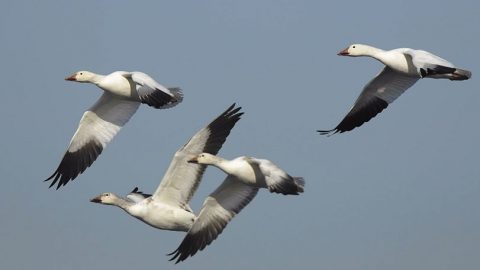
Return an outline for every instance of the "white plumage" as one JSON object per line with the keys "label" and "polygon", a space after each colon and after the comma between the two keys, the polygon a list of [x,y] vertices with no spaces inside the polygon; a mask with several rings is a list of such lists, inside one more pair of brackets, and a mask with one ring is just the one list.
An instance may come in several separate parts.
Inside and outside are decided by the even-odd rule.
{"label": "white plumage", "polygon": [[332,134],[346,132],[360,126],[374,117],[379,113],[421,78],[440,78],[454,80],[467,80],[472,76],[470,71],[457,68],[451,63],[437,56],[422,50],[415,50],[407,48],[402,48],[386,51],[371,46],[359,44],[354,44],[338,53],[339,55],[350,56],[367,56],[378,60],[387,66],[367,84],[344,119],[334,129],[328,130],[317,130],[322,134]]}
{"label": "white plumage", "polygon": [[[242,157],[229,161],[214,156],[219,150],[237,121],[243,113],[239,112],[240,108],[235,109],[233,105],[207,126],[195,134],[188,143],[176,152],[159,186],[152,196],[141,192],[136,188],[124,199],[112,193],[104,193],[92,199],[92,202],[118,206],[131,215],[156,228],[177,231],[189,231],[182,242],[176,250],[170,254],[174,256],[170,259],[180,262],[202,250],[218,237],[231,219],[250,203],[260,188],[267,188],[272,192],[295,195],[303,192],[304,182],[302,177],[292,177],[268,160],[246,157]],[[199,184],[207,165],[213,165],[225,171],[228,175],[221,185],[206,198],[197,217],[190,208],[189,203]]]}
{"label": "white plumage", "polygon": [[[118,206],[129,214],[158,229],[178,231],[188,231],[196,225],[199,219],[201,223],[202,218],[197,219],[190,207],[189,203],[199,184],[207,165],[188,163],[191,158],[203,152],[215,154],[219,151],[232,129],[243,113],[239,112],[241,108],[232,106],[214,120],[206,127],[197,132],[187,143],[176,152],[159,186],[153,195],[141,193],[136,188],[124,199],[112,193],[104,193],[92,199],[93,202]],[[209,212],[210,207],[215,207],[210,198],[218,198],[218,202],[225,203],[232,206],[237,205],[237,200],[250,195],[239,190],[233,194],[228,190],[232,187],[222,188],[226,185],[222,185],[207,198],[199,216],[205,216],[201,213]],[[222,223],[223,219],[214,218],[216,211],[213,220]],[[221,217],[228,215],[229,211],[225,210]],[[198,250],[199,247],[193,246],[190,248]]]}
{"label": "white plumage", "polygon": [[217,156],[207,153],[202,153],[189,160],[188,162],[216,166],[227,174],[226,178],[223,182],[205,201],[197,219],[177,249],[169,255],[173,255],[172,260],[176,260],[177,263],[195,254],[198,250],[202,250],[214,240],[223,230],[231,219],[253,200],[257,193],[259,188],[267,188],[271,192],[280,193],[286,195],[297,195],[304,191],[304,180],[300,177],[293,177],[289,175],[284,171],[268,160],[242,156],[231,160],[227,160]]}
{"label": "white plumage", "polygon": [[46,181],[52,180],[50,187],[57,184],[57,189],[75,178],[89,167],[101,153],[106,146],[135,113],[142,102],[156,108],[166,108],[174,106],[181,102],[183,98],[180,88],[167,88],[159,84],[147,75],[140,72],[131,72],[117,71],[105,76],[86,71],[80,71],[65,79],[67,80],[94,84],[105,91],[97,102],[84,113],[79,123],[77,130],[73,136],[61,162],[57,169]]}

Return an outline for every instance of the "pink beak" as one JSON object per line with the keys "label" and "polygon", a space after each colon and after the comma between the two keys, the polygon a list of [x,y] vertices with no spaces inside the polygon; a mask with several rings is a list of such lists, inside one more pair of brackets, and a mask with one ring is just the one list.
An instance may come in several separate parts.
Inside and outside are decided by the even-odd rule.
{"label": "pink beak", "polygon": [[348,49],[349,49],[348,47],[344,49],[337,54],[337,55],[342,56],[348,56],[349,54]]}
{"label": "pink beak", "polygon": [[76,81],[76,74],[74,74],[70,76],[66,78],[65,79],[65,80],[70,81]]}

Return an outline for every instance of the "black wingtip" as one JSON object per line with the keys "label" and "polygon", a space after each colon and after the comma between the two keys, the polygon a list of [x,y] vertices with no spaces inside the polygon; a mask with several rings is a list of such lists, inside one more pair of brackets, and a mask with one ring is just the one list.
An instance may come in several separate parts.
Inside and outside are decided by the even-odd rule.
{"label": "black wingtip", "polygon": [[82,148],[75,152],[71,152],[67,151],[64,155],[59,165],[54,173],[48,178],[44,181],[52,181],[49,187],[50,188],[56,184],[57,184],[56,191],[61,187],[66,185],[69,181],[73,181],[76,177],[83,173],[87,168],[91,166],[104,149],[101,144],[94,141],[89,141],[91,142],[86,143]]}
{"label": "black wingtip", "polygon": [[166,109],[171,108],[177,105],[183,101],[183,93],[180,87],[171,87],[167,89],[172,93],[170,94],[165,92],[159,89],[157,89],[151,93],[145,94],[140,96],[140,101],[148,105],[157,109]]}
{"label": "black wingtip", "polygon": [[363,125],[364,123],[368,122],[378,114],[388,107],[388,102],[378,97],[373,96],[361,106],[354,106],[350,111],[344,118],[334,129],[328,130],[317,130],[321,135],[325,135],[330,136],[339,133],[347,132],[352,130]]}
{"label": "black wingtip", "polygon": [[209,136],[202,152],[206,152],[214,155],[217,154],[223,144],[228,136],[235,125],[241,118],[244,113],[240,111],[243,107],[236,107],[236,103],[231,104],[225,111],[211,122],[207,127],[213,135]]}
{"label": "black wingtip", "polygon": [[245,113],[243,112],[238,113],[242,108],[243,107],[239,107],[235,108],[236,104],[237,103],[233,103],[232,105],[225,110],[222,114],[222,116],[231,117],[235,116],[236,113],[238,117],[239,117]]}
{"label": "black wingtip", "polygon": [[68,180],[66,182],[63,178],[63,177],[59,171],[59,169],[57,169],[50,177],[42,181],[45,182],[52,180],[48,188],[52,188],[56,183],[57,185],[55,189],[56,190],[58,190],[60,187],[65,185]]}
{"label": "black wingtip", "polygon": [[211,241],[205,241],[201,236],[189,234],[187,234],[181,243],[176,250],[168,254],[168,256],[173,256],[168,261],[175,261],[175,265],[189,258],[194,256],[197,252],[202,250],[214,240],[216,236],[211,239]]}
{"label": "black wingtip", "polygon": [[281,181],[273,185],[269,186],[268,185],[268,190],[272,193],[276,193],[284,195],[299,195],[299,194],[304,192],[304,188],[305,182],[303,177],[293,177],[289,175],[288,174],[288,178],[285,178]]}
{"label": "black wingtip", "polygon": [[169,256],[173,256],[168,260],[171,261],[176,261],[173,263],[178,264],[180,262],[184,261],[185,259],[189,257],[189,255],[182,254],[179,249],[176,249],[176,250],[166,255]]}
{"label": "black wingtip", "polygon": [[335,134],[340,133],[341,133],[341,131],[335,128],[336,129],[326,130],[317,130],[317,132],[321,135],[327,135],[325,136],[329,137]]}
{"label": "black wingtip", "polygon": [[178,248],[176,250],[166,255],[168,256],[172,256],[169,260],[169,261],[173,261],[176,260],[175,263],[175,264],[179,264],[178,263],[185,260],[178,256],[180,256],[180,252]]}
{"label": "black wingtip", "polygon": [[151,197],[152,195],[153,194],[148,194],[141,191],[140,191],[138,187],[136,187],[129,193],[132,194],[132,193],[141,195],[145,198]]}
{"label": "black wingtip", "polygon": [[236,105],[235,101],[231,106],[229,106],[225,112],[229,111],[235,107]]}
{"label": "black wingtip", "polygon": [[75,179],[78,174],[73,176],[70,178],[66,176],[59,171],[59,169],[57,169],[51,176],[43,181],[43,182],[52,181],[49,186],[48,188],[52,188],[54,185],[58,185],[55,188],[55,190],[57,190],[61,187],[65,185],[68,181],[73,180]]}

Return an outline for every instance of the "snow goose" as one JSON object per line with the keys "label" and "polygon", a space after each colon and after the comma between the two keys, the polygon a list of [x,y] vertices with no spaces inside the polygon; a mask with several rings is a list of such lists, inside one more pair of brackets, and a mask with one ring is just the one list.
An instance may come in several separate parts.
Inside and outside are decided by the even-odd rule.
{"label": "snow goose", "polygon": [[145,73],[135,72],[117,71],[105,76],[86,71],[80,71],[66,78],[66,80],[94,84],[105,91],[98,101],[83,114],[78,127],[57,169],[46,181],[52,180],[50,187],[57,184],[57,189],[74,179],[93,163],[105,147],[129,120],[139,107],[141,102],[158,109],[173,107],[182,101],[183,97],[180,88],[166,88],[158,83]]}
{"label": "snow goose", "polygon": [[230,132],[243,113],[240,107],[235,108],[234,104],[214,120],[210,124],[199,131],[182,147],[176,152],[159,186],[156,190],[153,195],[145,194],[141,192],[136,188],[124,199],[112,193],[103,193],[90,200],[92,202],[117,206],[125,211],[132,216],[137,218],[149,225],[162,230],[187,231],[191,228],[197,218],[189,206],[189,203],[200,182],[207,165],[188,163],[189,159],[203,152],[215,154],[219,151]]}
{"label": "snow goose", "polygon": [[231,160],[227,160],[217,156],[207,153],[202,153],[189,160],[190,163],[194,163],[208,165],[212,165],[219,168],[227,174],[226,178],[220,186],[206,199],[200,212],[192,226],[178,248],[168,255],[173,255],[170,260],[176,260],[176,264],[195,254],[198,250],[202,250],[214,240],[223,230],[231,219],[243,209],[256,195],[259,188],[268,188],[270,192],[280,193],[286,195],[297,195],[303,192],[305,183],[302,177],[292,177],[284,171],[268,160],[242,156]]}
{"label": "snow goose", "polygon": [[328,130],[317,130],[322,135],[326,134],[331,135],[337,133],[341,133],[352,130],[373,118],[421,78],[440,78],[454,80],[468,80],[471,76],[471,72],[456,67],[451,63],[441,58],[426,51],[407,48],[401,48],[385,51],[371,46],[359,44],[353,44],[338,53],[338,55],[345,56],[366,56],[374,58],[385,64],[384,69],[373,79],[367,84],[348,113],[340,123],[334,129]]}

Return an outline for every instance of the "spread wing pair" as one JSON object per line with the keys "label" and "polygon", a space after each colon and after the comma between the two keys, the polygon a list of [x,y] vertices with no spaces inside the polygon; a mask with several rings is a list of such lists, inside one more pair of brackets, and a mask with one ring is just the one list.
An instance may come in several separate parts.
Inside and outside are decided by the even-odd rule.
{"label": "spread wing pair", "polygon": [[331,135],[348,131],[360,126],[374,117],[383,110],[403,93],[417,82],[421,78],[430,78],[456,80],[467,80],[472,76],[470,71],[458,68],[451,63],[444,59],[426,51],[407,48],[401,48],[388,51],[384,51],[371,46],[359,44],[354,44],[338,53],[338,55],[347,56],[368,56],[377,59],[386,65],[382,71],[366,85],[350,110],[344,118],[334,129],[328,130],[317,130],[322,135]]}
{"label": "spread wing pair", "polygon": [[[98,157],[106,146],[135,113],[142,102],[159,109],[172,107],[180,103],[183,98],[182,91],[178,88],[166,88],[155,81],[145,73],[137,72],[115,72],[106,76],[99,75],[85,71],[80,71],[65,79],[72,81],[85,82],[99,84],[103,81],[113,81],[118,80],[119,84],[124,81],[121,77],[130,78],[134,84],[137,91],[138,98],[125,98],[108,91],[104,92],[97,102],[84,113],[65,153],[59,165],[55,171],[46,181],[51,181],[50,188],[56,184],[56,190],[67,184],[71,180],[75,179],[78,175],[84,172]],[[130,84],[125,84],[126,88],[130,89]]]}

